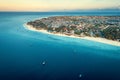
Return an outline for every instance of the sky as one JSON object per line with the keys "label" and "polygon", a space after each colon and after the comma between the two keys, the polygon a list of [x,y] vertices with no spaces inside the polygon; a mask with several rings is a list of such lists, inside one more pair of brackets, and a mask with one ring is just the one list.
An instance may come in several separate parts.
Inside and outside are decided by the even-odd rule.
{"label": "sky", "polygon": [[115,7],[120,6],[120,0],[0,0],[0,11],[52,11],[61,10],[65,10],[80,9],[99,9],[104,8]]}

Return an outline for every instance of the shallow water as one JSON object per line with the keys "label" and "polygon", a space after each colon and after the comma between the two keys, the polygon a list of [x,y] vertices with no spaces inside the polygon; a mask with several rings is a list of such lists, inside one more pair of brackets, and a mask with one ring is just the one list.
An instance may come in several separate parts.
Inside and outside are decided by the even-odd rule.
{"label": "shallow water", "polygon": [[[118,15],[118,13],[109,14],[103,13],[100,14],[98,13],[85,14],[81,13],[59,13],[55,12],[51,13],[32,13],[25,12],[17,13],[4,12],[0,13],[0,80],[120,80],[120,47],[113,46],[106,44],[96,42],[87,40],[77,39],[52,35],[45,34],[31,31],[27,30],[23,27],[23,24],[29,21],[36,19],[51,16],[67,15],[65,16],[71,15],[75,15],[73,16],[80,15],[84,15],[82,16],[89,15],[98,15],[96,16],[103,15]],[[45,61],[45,65],[41,64]],[[82,77],[78,76],[82,75]]]}

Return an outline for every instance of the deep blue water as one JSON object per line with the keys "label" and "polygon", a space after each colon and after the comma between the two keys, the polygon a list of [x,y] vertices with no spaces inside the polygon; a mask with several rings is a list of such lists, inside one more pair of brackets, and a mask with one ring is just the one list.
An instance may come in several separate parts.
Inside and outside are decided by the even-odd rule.
{"label": "deep blue water", "polygon": [[[120,47],[113,46],[106,44],[86,40],[63,37],[45,34],[31,31],[27,30],[23,27],[23,24],[29,21],[40,18],[51,16],[60,16],[64,15],[67,16],[71,15],[76,16],[78,15],[83,16],[120,16],[120,12],[82,12],[84,13],[76,12],[68,12],[70,13],[64,12],[0,12],[0,80],[120,80]],[[45,60],[46,64],[42,66],[42,64]],[[79,76],[81,73],[82,77],[80,78]]]}

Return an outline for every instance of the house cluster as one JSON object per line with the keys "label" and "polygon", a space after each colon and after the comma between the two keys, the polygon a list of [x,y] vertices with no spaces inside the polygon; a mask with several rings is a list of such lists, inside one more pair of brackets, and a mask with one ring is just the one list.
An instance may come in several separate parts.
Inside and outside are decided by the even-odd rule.
{"label": "house cluster", "polygon": [[120,39],[120,17],[118,16],[58,16],[54,17],[42,18],[42,19],[29,22],[28,21],[28,25],[32,25],[33,27],[41,29],[42,28],[46,29],[48,32],[55,33],[59,33],[69,35],[86,36],[101,37],[118,40]]}

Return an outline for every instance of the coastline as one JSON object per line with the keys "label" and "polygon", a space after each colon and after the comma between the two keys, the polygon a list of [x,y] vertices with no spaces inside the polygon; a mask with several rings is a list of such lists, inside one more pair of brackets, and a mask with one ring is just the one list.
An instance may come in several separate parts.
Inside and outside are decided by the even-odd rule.
{"label": "coastline", "polygon": [[86,36],[84,37],[80,37],[72,35],[73,36],[68,36],[64,34],[56,33],[52,33],[45,31],[47,30],[41,29],[43,30],[38,30],[29,25],[25,24],[22,26],[26,27],[24,28],[32,31],[35,31],[43,33],[48,34],[59,36],[68,37],[72,38],[76,38],[88,40],[98,42],[111,45],[115,46],[119,46],[120,48],[120,42],[106,39],[104,38],[96,37],[98,38]]}

